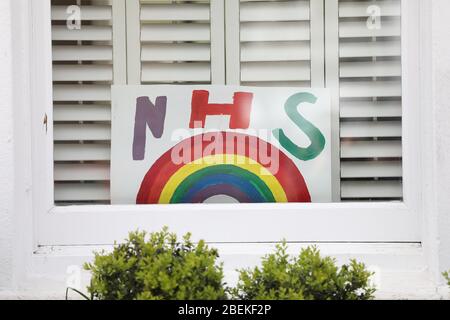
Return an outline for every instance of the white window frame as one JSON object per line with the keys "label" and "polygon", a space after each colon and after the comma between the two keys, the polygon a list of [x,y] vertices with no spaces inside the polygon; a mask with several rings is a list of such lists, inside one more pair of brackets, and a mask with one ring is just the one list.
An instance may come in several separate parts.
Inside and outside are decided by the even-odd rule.
{"label": "white window frame", "polygon": [[137,229],[153,231],[167,225],[177,233],[193,232],[195,239],[204,238],[209,242],[272,242],[284,239],[291,242],[421,242],[422,186],[422,169],[421,164],[422,146],[420,136],[425,130],[420,120],[420,24],[420,0],[402,0],[402,32],[403,140],[403,187],[404,201],[400,203],[341,203],[319,204],[266,204],[184,205],[118,206],[87,206],[55,207],[53,197],[53,183],[52,78],[50,0],[39,1],[27,0],[24,4],[31,18],[28,34],[30,38],[29,54],[31,87],[31,104],[28,108],[32,122],[29,134],[21,138],[21,142],[32,146],[32,157],[25,162],[32,169],[32,184],[31,188],[33,205],[34,245],[92,245],[111,244],[124,238],[128,232]]}

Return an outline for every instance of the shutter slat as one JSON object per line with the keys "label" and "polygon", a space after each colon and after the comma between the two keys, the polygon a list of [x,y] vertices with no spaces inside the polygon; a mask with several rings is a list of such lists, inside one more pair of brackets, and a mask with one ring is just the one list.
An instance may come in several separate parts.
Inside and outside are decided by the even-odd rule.
{"label": "shutter slat", "polygon": [[385,17],[390,16],[400,16],[401,10],[400,2],[395,0],[394,1],[388,0],[383,1],[356,1],[340,2],[339,9],[339,17],[345,18],[368,17],[370,13],[368,10],[369,6],[374,5],[380,8],[380,12],[381,16]]}
{"label": "shutter slat", "polygon": [[54,148],[54,160],[57,161],[110,161],[110,145],[104,144],[74,144],[56,144]]}
{"label": "shutter slat", "polygon": [[345,161],[341,163],[341,178],[370,178],[374,177],[383,178],[396,178],[402,176],[402,165],[400,161],[355,161],[349,162]]}
{"label": "shutter slat", "polygon": [[211,78],[210,63],[145,63],[142,67],[142,80],[146,82],[165,82],[182,81],[209,82]]}
{"label": "shutter slat", "polygon": [[310,43],[306,41],[304,42],[253,42],[243,43],[241,46],[241,62],[272,61],[309,61],[311,56],[310,51]]}
{"label": "shutter slat", "polygon": [[111,61],[113,57],[112,47],[110,46],[87,45],[81,46],[70,46],[63,45],[59,46],[53,46],[53,61]]}
{"label": "shutter slat", "polygon": [[340,58],[349,58],[372,57],[381,57],[400,56],[401,52],[401,42],[398,40],[390,41],[380,41],[372,42],[374,41],[356,42],[341,42],[339,47],[340,51]]}
{"label": "shutter slat", "polygon": [[341,194],[342,198],[370,198],[374,199],[379,198],[402,198],[402,185],[401,181],[375,181],[343,181],[341,185]]}
{"label": "shutter slat", "polygon": [[166,21],[178,20],[179,21],[207,21],[210,19],[210,15],[209,4],[205,3],[196,4],[182,3],[180,4],[174,3],[170,4],[155,4],[147,5],[143,4],[141,7],[141,20]]}
{"label": "shutter slat", "polygon": [[109,124],[54,124],[54,141],[96,141],[111,140],[111,130]]}
{"label": "shutter slat", "polygon": [[108,164],[85,164],[74,164],[56,163],[55,166],[55,175],[54,177],[55,181],[81,181],[109,181],[110,177],[110,169]]}
{"label": "shutter slat", "polygon": [[[81,11],[81,21],[97,21],[112,20],[112,11],[111,6],[90,5],[88,6],[80,6]],[[52,20],[57,21],[66,21],[71,15],[71,13],[67,13],[68,5],[64,6],[51,6],[51,14]]]}
{"label": "shutter slat", "polygon": [[71,30],[67,29],[67,26],[52,26],[52,40],[55,41],[112,41],[112,27],[108,26],[84,26],[80,29]]}
{"label": "shutter slat", "polygon": [[358,138],[381,137],[401,137],[402,130],[401,121],[353,121],[351,122],[345,122],[341,123],[341,129],[340,133],[342,138]]}
{"label": "shutter slat", "polygon": [[56,81],[113,81],[113,70],[112,65],[107,65],[93,64],[91,65],[55,65],[53,68],[53,80]]}
{"label": "shutter slat", "polygon": [[54,101],[110,101],[111,97],[111,90],[110,86],[106,85],[66,85],[58,84],[54,86],[54,95],[53,97]]}
{"label": "shutter slat", "polygon": [[258,41],[303,41],[310,40],[310,30],[308,22],[249,22],[247,23],[241,23],[241,41],[245,42]]}
{"label": "shutter slat", "polygon": [[242,22],[261,21],[294,21],[309,20],[310,14],[309,1],[286,1],[288,2],[274,1],[270,2],[266,1],[264,2],[246,2],[241,3],[240,10],[241,20]]}
{"label": "shutter slat", "polygon": [[92,105],[72,104],[62,105],[54,104],[54,111],[53,115],[54,121],[74,122],[79,121],[111,121],[111,106],[107,105],[91,104]]}
{"label": "shutter slat", "polygon": [[311,86],[311,82],[309,81],[249,81],[251,82],[242,81],[241,84],[246,86],[265,87],[291,87],[306,88],[310,88]]}
{"label": "shutter slat", "polygon": [[155,41],[159,42],[176,41],[210,41],[210,29],[209,24],[153,24],[151,25],[143,25],[141,29],[141,40],[145,42],[150,42]]}
{"label": "shutter slat", "polygon": [[340,78],[367,77],[400,77],[402,72],[401,67],[401,63],[398,61],[374,61],[372,62],[345,62],[341,63],[340,68]]}
{"label": "shutter slat", "polygon": [[377,29],[376,28],[370,29],[367,26],[367,21],[349,21],[341,22],[339,29],[339,34],[341,38],[354,38],[377,37],[392,37],[394,36],[399,37],[401,34],[401,24],[399,19],[392,21],[383,21],[381,28]]}
{"label": "shutter slat", "polygon": [[397,158],[402,156],[402,146],[401,141],[341,141],[341,158],[346,159],[357,158]]}
{"label": "shutter slat", "polygon": [[179,43],[155,43],[153,44],[144,44],[142,48],[142,61],[146,62],[169,61],[202,61],[209,62],[211,57],[210,56],[210,44],[201,44]]}
{"label": "shutter slat", "polygon": [[242,65],[241,70],[242,75],[241,80],[244,81],[305,81],[310,80],[310,70],[308,62],[276,62],[269,64],[256,62],[254,63],[247,63]]}
{"label": "shutter slat", "polygon": [[78,202],[83,201],[109,201],[110,197],[109,183],[68,183],[60,184],[56,183],[55,186],[55,201],[60,202],[65,202],[74,201]]}
{"label": "shutter slat", "polygon": [[381,117],[387,118],[392,117],[402,117],[402,108],[401,101],[342,101],[340,106],[341,118],[347,119],[350,118],[358,118]]}
{"label": "shutter slat", "polygon": [[356,98],[379,97],[400,97],[402,93],[401,81],[385,81],[381,80],[379,81],[363,81],[347,82],[341,81],[340,90],[340,94],[341,98]]}

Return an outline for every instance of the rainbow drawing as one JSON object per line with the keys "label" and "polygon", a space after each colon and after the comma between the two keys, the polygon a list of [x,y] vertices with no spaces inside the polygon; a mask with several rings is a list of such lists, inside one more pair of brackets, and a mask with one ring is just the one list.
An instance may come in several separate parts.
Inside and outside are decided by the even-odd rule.
{"label": "rainbow drawing", "polygon": [[[238,133],[222,132],[215,132],[196,136],[186,139],[168,151],[154,163],[143,179],[137,198],[137,204],[159,204],[202,203],[215,195],[225,195],[235,199],[241,203],[262,203],[311,202],[311,197],[305,181],[298,168],[290,158],[276,147],[256,137]],[[264,162],[260,155],[260,150],[268,150],[279,153],[279,166],[275,169]],[[173,159],[174,150],[181,146],[187,146],[192,152],[189,157],[189,161],[178,162]],[[211,137],[205,137],[211,135],[221,135],[223,143],[223,151],[210,152]],[[245,141],[245,147],[239,148],[231,144],[231,141]],[[257,143],[250,143],[250,141],[257,141]]]}

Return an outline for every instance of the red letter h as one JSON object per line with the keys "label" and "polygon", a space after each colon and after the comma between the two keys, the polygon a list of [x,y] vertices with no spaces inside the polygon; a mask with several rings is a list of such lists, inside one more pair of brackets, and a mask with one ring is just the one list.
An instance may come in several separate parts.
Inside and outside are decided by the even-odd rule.
{"label": "red letter h", "polygon": [[201,127],[204,129],[207,115],[231,115],[229,129],[248,129],[250,124],[250,117],[253,98],[253,94],[244,92],[235,92],[233,99],[233,104],[209,104],[209,92],[201,90],[194,90],[192,100],[192,110],[190,122],[190,129],[199,128],[198,124],[201,123]]}

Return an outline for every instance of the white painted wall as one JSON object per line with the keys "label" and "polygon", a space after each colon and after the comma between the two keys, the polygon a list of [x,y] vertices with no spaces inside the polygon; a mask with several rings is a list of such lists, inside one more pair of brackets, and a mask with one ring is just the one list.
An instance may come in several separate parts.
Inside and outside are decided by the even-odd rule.
{"label": "white painted wall", "polygon": [[432,23],[432,40],[432,66],[433,100],[435,123],[435,139],[429,143],[435,143],[435,162],[434,166],[435,170],[435,207],[437,219],[437,235],[438,256],[440,271],[446,269],[450,269],[450,120],[450,23],[449,19],[450,5],[450,1],[444,0],[433,0]]}
{"label": "white painted wall", "polygon": [[12,68],[12,47],[11,34],[10,1],[0,1],[0,151],[0,255],[0,290],[12,285],[12,271],[13,265],[12,252],[13,224],[14,196],[14,181],[13,128],[13,113]]}
{"label": "white painted wall", "polygon": [[[450,268],[450,84],[450,21],[447,16],[450,11],[450,0],[423,0],[425,22],[430,29],[425,40],[430,44],[422,51],[429,65],[424,67],[424,94],[422,98],[423,110],[423,121],[427,122],[430,129],[423,133],[423,140],[418,142],[429,146],[429,153],[421,155],[423,159],[424,193],[424,250],[406,245],[389,246],[334,245],[324,246],[325,253],[334,254],[341,258],[360,257],[372,264],[378,264],[385,268],[386,287],[384,291],[387,297],[436,297],[437,280],[443,281],[439,272]],[[27,49],[27,42],[22,29],[13,26],[28,17],[16,11],[21,0],[0,0],[0,297],[20,296],[24,292],[30,297],[38,298],[48,296],[63,297],[53,292],[60,292],[64,285],[65,269],[69,264],[82,262],[90,249],[76,248],[69,252],[43,252],[33,256],[31,203],[29,191],[31,178],[29,169],[21,166],[21,157],[30,157],[30,146],[14,143],[18,131],[29,130],[30,119],[24,107],[29,91],[26,70],[26,61],[20,60]],[[233,268],[253,262],[270,247],[255,248],[250,245],[220,247],[225,259]],[[427,275],[432,275],[435,282],[430,282]],[[422,264],[422,254],[427,257]],[[395,285],[399,291],[393,294]],[[42,293],[43,287],[48,293]]]}

